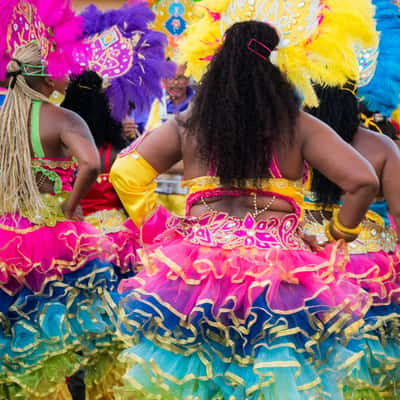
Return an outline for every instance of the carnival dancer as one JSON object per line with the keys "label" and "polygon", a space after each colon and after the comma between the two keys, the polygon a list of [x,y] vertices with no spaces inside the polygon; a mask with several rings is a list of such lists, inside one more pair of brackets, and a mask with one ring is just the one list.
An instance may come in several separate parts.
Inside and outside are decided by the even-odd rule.
{"label": "carnival dancer", "polygon": [[[396,172],[400,166],[400,152],[393,140],[384,135],[375,133],[360,126],[356,90],[354,86],[343,88],[318,88],[320,103],[319,108],[309,110],[312,114],[328,124],[347,142],[369,161],[380,178],[380,189],[376,200],[371,204],[364,220],[357,230],[347,233],[354,238],[347,246],[352,257],[346,267],[350,279],[365,289],[373,300],[373,306],[367,315],[365,325],[359,338],[353,344],[365,349],[366,358],[359,363],[363,366],[348,379],[348,389],[355,398],[362,398],[366,395],[377,398],[385,398],[384,395],[390,393],[392,398],[396,398],[396,386],[400,369],[400,353],[397,327],[400,321],[400,308],[397,303],[400,295],[399,269],[397,251],[397,238],[400,232],[400,206],[398,199],[400,192]],[[331,236],[328,229],[332,215],[337,216],[342,195],[342,191],[337,185],[314,169],[311,175],[311,191],[307,196],[306,208],[308,222],[305,227],[307,233],[316,235],[322,242]],[[395,221],[396,232],[392,230],[389,219],[389,211]],[[387,371],[384,375],[380,374],[383,369]]]}
{"label": "carnival dancer", "polygon": [[[397,398],[400,372],[400,355],[397,328],[399,324],[400,308],[398,304],[400,293],[400,275],[398,249],[397,243],[400,223],[398,198],[400,189],[395,172],[400,166],[400,154],[394,142],[384,135],[378,135],[360,126],[356,86],[360,87],[358,94],[371,109],[380,111],[382,119],[389,116],[399,105],[400,84],[396,54],[399,48],[399,43],[393,39],[400,31],[400,22],[398,8],[393,2],[385,0],[375,0],[377,27],[380,33],[379,47],[363,49],[359,53],[360,75],[357,85],[349,83],[343,87],[318,88],[320,106],[309,111],[336,130],[340,136],[350,144],[371,163],[380,179],[379,195],[371,205],[365,219],[359,228],[358,238],[347,245],[352,256],[346,268],[352,280],[368,291],[373,301],[373,305],[366,317],[366,322],[357,340],[352,342],[352,346],[364,349],[365,355],[359,366],[348,380],[347,390],[350,398]],[[324,231],[328,225],[327,219],[337,212],[342,193],[336,185],[316,171],[313,170],[310,189],[305,206],[309,211],[306,232],[316,234],[322,242],[327,238]],[[377,131],[389,133],[382,121],[374,121],[373,115],[369,116],[361,113],[361,123]],[[393,229],[389,223],[393,221]]]}
{"label": "carnival dancer", "polygon": [[138,231],[133,225],[129,228],[124,226],[128,218],[118,197],[109,180],[109,172],[117,154],[130,143],[123,134],[122,124],[114,119],[111,115],[111,108],[107,97],[103,89],[103,80],[95,71],[86,71],[80,75],[73,77],[67,89],[65,98],[61,106],[75,112],[83,118],[88,125],[100,154],[101,166],[101,173],[81,202],[84,217],[86,222],[90,223],[113,240],[118,249],[117,274],[126,277],[132,275],[137,263],[136,256],[136,247],[138,243]]}
{"label": "carnival dancer", "polygon": [[66,378],[85,365],[88,372],[86,378],[88,399],[108,395],[107,385],[113,386],[123,370],[115,358],[123,343],[118,337],[118,319],[111,293],[116,287],[117,279],[114,273],[113,261],[116,255],[113,243],[92,226],[80,221],[79,202],[95,179],[99,168],[99,160],[96,149],[87,126],[77,115],[49,104],[49,97],[53,90],[64,91],[66,82],[64,78],[68,71],[78,69],[69,52],[78,42],[80,20],[72,12],[68,2],[49,11],[47,2],[12,1],[0,9],[1,15],[8,14],[8,20],[0,18],[1,35],[0,47],[5,46],[0,69],[5,72],[9,81],[8,93],[0,115],[0,180],[2,188],[0,206],[0,265],[1,326],[0,399],[69,399]]}
{"label": "carnival dancer", "polygon": [[[135,248],[138,244],[137,229],[131,221],[126,221],[126,216],[119,201],[108,180],[108,172],[116,153],[120,150],[123,142],[119,126],[134,108],[137,114],[148,114],[153,99],[162,97],[161,78],[173,76],[175,68],[173,64],[165,60],[166,36],[149,28],[155,16],[147,4],[141,3],[130,6],[124,6],[119,9],[102,12],[93,5],[88,6],[81,15],[85,26],[84,34],[86,49],[76,54],[76,59],[90,71],[74,80],[63,106],[71,109],[83,116],[93,130],[95,137],[99,138],[104,129],[108,129],[106,141],[108,145],[104,150],[104,173],[98,179],[103,181],[96,184],[88,195],[89,199],[82,201],[88,221],[108,232],[118,246],[119,264],[123,273],[131,273],[133,265],[136,264]],[[97,105],[89,100],[95,96],[102,105],[104,112],[100,116]],[[102,123],[93,123],[102,118]],[[104,198],[104,188],[108,195]],[[95,78],[96,73],[102,82]]]}
{"label": "carnival dancer", "polygon": [[169,227],[156,244],[140,251],[146,269],[119,285],[125,296],[122,302],[135,343],[122,357],[133,365],[125,377],[126,388],[118,392],[121,398],[222,399],[279,399],[342,398],[341,386],[347,372],[363,353],[354,353],[344,345],[368,308],[369,297],[359,286],[351,284],[341,269],[347,260],[343,241],[332,244],[319,253],[313,253],[300,235],[305,167],[306,161],[338,183],[348,195],[338,216],[344,228],[331,231],[336,238],[348,239],[347,230],[358,226],[378,188],[376,175],[367,162],[325,125],[299,110],[299,99],[286,77],[270,60],[271,53],[278,47],[279,36],[271,25],[255,21],[235,23],[228,29],[201,82],[191,110],[175,118],[146,136],[137,146],[123,152],[113,165],[110,178],[128,212],[139,226],[154,209],[155,177],[180,160],[184,160],[186,185],[190,188],[186,218],[172,218]]}
{"label": "carnival dancer", "polygon": [[[150,131],[159,127],[169,119],[174,117],[178,113],[185,111],[196,93],[190,84],[191,79],[185,75],[186,69],[186,65],[177,65],[175,76],[170,79],[164,77],[163,82],[165,87],[164,91],[164,95],[161,101],[156,99],[153,103],[152,108],[146,126],[146,130]],[[159,202],[171,212],[177,215],[184,215],[186,198],[188,192],[187,189],[182,187],[183,164],[179,163],[157,178],[158,185],[156,190]]]}
{"label": "carnival dancer", "polygon": [[76,58],[90,70],[94,71],[105,80],[104,87],[111,109],[111,115],[116,121],[121,122],[130,114],[134,105],[136,115],[148,114],[150,110],[153,99],[162,97],[161,78],[174,76],[175,68],[173,64],[165,60],[165,49],[167,40],[164,34],[150,29],[150,24],[156,17],[147,4],[140,2],[131,6],[125,5],[119,9],[103,12],[93,5],[88,6],[81,15],[85,26],[84,35],[87,46],[86,51],[76,54]]}

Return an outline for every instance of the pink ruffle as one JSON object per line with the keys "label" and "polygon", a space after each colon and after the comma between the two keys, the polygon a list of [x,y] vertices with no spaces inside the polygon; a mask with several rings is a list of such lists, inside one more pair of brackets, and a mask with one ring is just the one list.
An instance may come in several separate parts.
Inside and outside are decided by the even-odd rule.
{"label": "pink ruffle", "polygon": [[139,251],[145,269],[134,277],[120,282],[119,292],[126,292],[135,289],[144,293],[155,293],[161,302],[167,304],[179,313],[187,315],[199,304],[212,300],[213,308],[216,313],[227,304],[232,304],[232,310],[238,318],[245,318],[256,300],[266,290],[266,303],[273,312],[285,314],[295,312],[308,307],[310,303],[332,310],[336,307],[347,310],[349,314],[362,315],[370,302],[367,293],[358,286],[351,283],[344,268],[348,260],[345,244],[340,242],[329,246],[318,254],[302,250],[285,250],[277,248],[262,250],[255,248],[250,249],[242,247],[226,250],[193,244],[176,233],[170,231],[160,238],[159,243]]}
{"label": "pink ruffle", "polygon": [[133,272],[138,267],[139,259],[137,255],[137,250],[139,247],[139,231],[135,225],[129,219],[124,225],[123,229],[117,232],[111,232],[106,234],[109,239],[113,242],[115,246],[116,256],[115,265],[120,268],[121,273],[126,273]]}
{"label": "pink ruffle", "polygon": [[349,280],[353,283],[361,287],[368,292],[372,299],[374,305],[388,305],[397,299],[400,299],[400,274],[399,253],[389,254],[383,251],[363,254],[351,254],[349,263],[346,266],[346,272]]}
{"label": "pink ruffle", "polygon": [[0,283],[3,289],[9,294],[15,294],[24,285],[35,293],[40,293],[47,282],[54,279],[61,279],[64,274],[80,269],[88,262],[97,258],[107,262],[115,262],[116,256],[115,244],[91,225],[85,222],[69,221],[59,222],[53,227],[34,225],[25,218],[13,216],[3,216],[0,221]]}

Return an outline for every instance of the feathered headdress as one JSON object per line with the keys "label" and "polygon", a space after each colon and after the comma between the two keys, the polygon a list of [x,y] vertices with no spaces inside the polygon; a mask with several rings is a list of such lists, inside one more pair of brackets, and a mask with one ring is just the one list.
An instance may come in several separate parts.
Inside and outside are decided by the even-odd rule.
{"label": "feathered headdress", "polygon": [[83,19],[75,15],[71,8],[71,0],[0,0],[0,79],[4,79],[6,72],[6,68],[16,48],[35,40],[39,43],[44,64],[46,68],[46,73],[56,78],[72,73],[79,73],[82,69],[73,56],[76,51],[83,52],[83,45],[79,40],[83,31]]}
{"label": "feathered headdress", "polygon": [[165,60],[165,53],[166,37],[162,33],[149,29],[149,25],[154,19],[155,15],[146,4],[141,3],[131,6],[125,6],[118,10],[102,12],[93,5],[89,6],[81,15],[84,21],[84,34],[86,45],[86,52],[78,56],[79,61],[89,69],[98,73],[107,83],[106,93],[110,101],[113,117],[121,122],[129,112],[130,103],[134,103],[136,112],[140,114],[149,112],[153,99],[162,97],[161,78],[173,76],[174,72],[174,66]]}
{"label": "feathered headdress", "polygon": [[358,94],[364,101],[368,108],[372,111],[377,111],[386,117],[390,117],[391,113],[400,105],[400,20],[400,14],[398,6],[391,0],[371,0],[376,8],[376,15],[377,29],[379,33],[379,47],[363,49],[359,54],[360,62],[360,77]]}
{"label": "feathered headdress", "polygon": [[197,16],[188,27],[186,36],[180,45],[180,62],[187,62],[188,67],[187,72],[197,79],[201,77],[213,55],[223,41],[223,36],[228,27],[237,22],[249,20],[255,20],[271,23],[281,35],[275,62],[297,88],[304,98],[304,103],[311,106],[316,106],[318,102],[312,87],[312,82],[330,85],[344,85],[347,80],[358,80],[359,72],[355,49],[356,43],[365,47],[374,47],[378,41],[373,16],[374,10],[370,0],[208,0],[204,0],[197,5]]}

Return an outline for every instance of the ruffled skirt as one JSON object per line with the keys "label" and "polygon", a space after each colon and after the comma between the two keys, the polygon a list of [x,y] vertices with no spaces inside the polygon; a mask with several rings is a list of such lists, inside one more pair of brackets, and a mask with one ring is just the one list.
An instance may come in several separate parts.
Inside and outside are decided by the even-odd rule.
{"label": "ruffled skirt", "polygon": [[126,213],[121,209],[104,209],[85,216],[85,221],[96,227],[100,231],[108,237],[114,244],[116,257],[113,264],[117,267],[115,271],[120,279],[129,277],[134,275],[139,266],[139,259],[137,255],[137,249],[139,246],[139,230],[131,221],[127,219]]}
{"label": "ruffled skirt", "polygon": [[[376,399],[395,399],[400,398],[400,255],[399,248],[395,246],[395,236],[390,227],[384,227],[368,220],[363,222],[363,230],[357,240],[349,244],[350,258],[345,268],[349,282],[360,287],[367,292],[371,300],[371,306],[364,318],[364,323],[347,346],[355,351],[361,351],[363,355],[347,379],[344,391],[346,397],[353,400]],[[306,230],[324,239],[324,225],[315,222],[307,224]]]}
{"label": "ruffled skirt", "polygon": [[86,380],[88,399],[106,399],[123,372],[123,365],[114,360],[124,346],[119,334],[119,318],[116,305],[118,301],[115,291],[118,281],[114,271],[115,249],[113,243],[88,223],[67,221],[59,222],[53,227],[34,225],[24,218],[10,215],[1,218],[0,225],[0,398],[9,400],[26,399],[66,399],[70,396],[65,383],[66,378],[84,366],[88,374]]}
{"label": "ruffled skirt", "polygon": [[[394,341],[387,347],[388,332],[383,332],[369,341],[366,317],[370,323],[377,316],[372,297],[347,270],[349,259],[345,244],[340,242],[328,246],[319,253],[312,253],[298,235],[298,221],[296,216],[290,215],[282,219],[273,218],[257,222],[249,216],[243,220],[223,214],[208,214],[200,218],[172,219],[166,232],[158,238],[159,242],[142,249],[140,253],[145,269],[132,278],[121,282],[120,289],[124,296],[121,304],[128,318],[123,332],[134,343],[120,358],[131,366],[124,378],[124,388],[117,390],[120,399],[255,399],[342,399],[350,393],[350,397],[382,377],[381,370],[372,377],[373,364],[365,364],[372,350],[376,356],[378,345],[385,355],[395,354]],[[394,388],[388,388],[393,398]],[[396,372],[392,363],[390,371]]]}

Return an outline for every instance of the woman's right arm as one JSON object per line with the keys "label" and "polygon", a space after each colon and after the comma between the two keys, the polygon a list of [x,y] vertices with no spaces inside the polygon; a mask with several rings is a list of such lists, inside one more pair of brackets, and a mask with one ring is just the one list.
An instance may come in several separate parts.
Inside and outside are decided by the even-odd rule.
{"label": "woman's right arm", "polygon": [[348,144],[343,141],[332,129],[322,122],[303,111],[299,118],[299,132],[301,136],[302,152],[304,159],[308,161],[312,167],[316,169],[330,180],[336,184],[345,192],[344,201],[339,213],[338,218],[342,225],[349,228],[353,228],[359,225],[377,193],[379,186],[379,182],[375,172],[370,163]]}
{"label": "woman's right arm", "polygon": [[78,173],[71,193],[63,208],[66,217],[71,219],[75,217],[75,212],[80,203],[81,199],[86,195],[95,181],[101,169],[99,154],[91,133],[86,123],[76,114],[68,110],[62,109],[64,116],[64,122],[61,137],[62,144],[68,149],[72,156],[76,158],[78,163]]}

